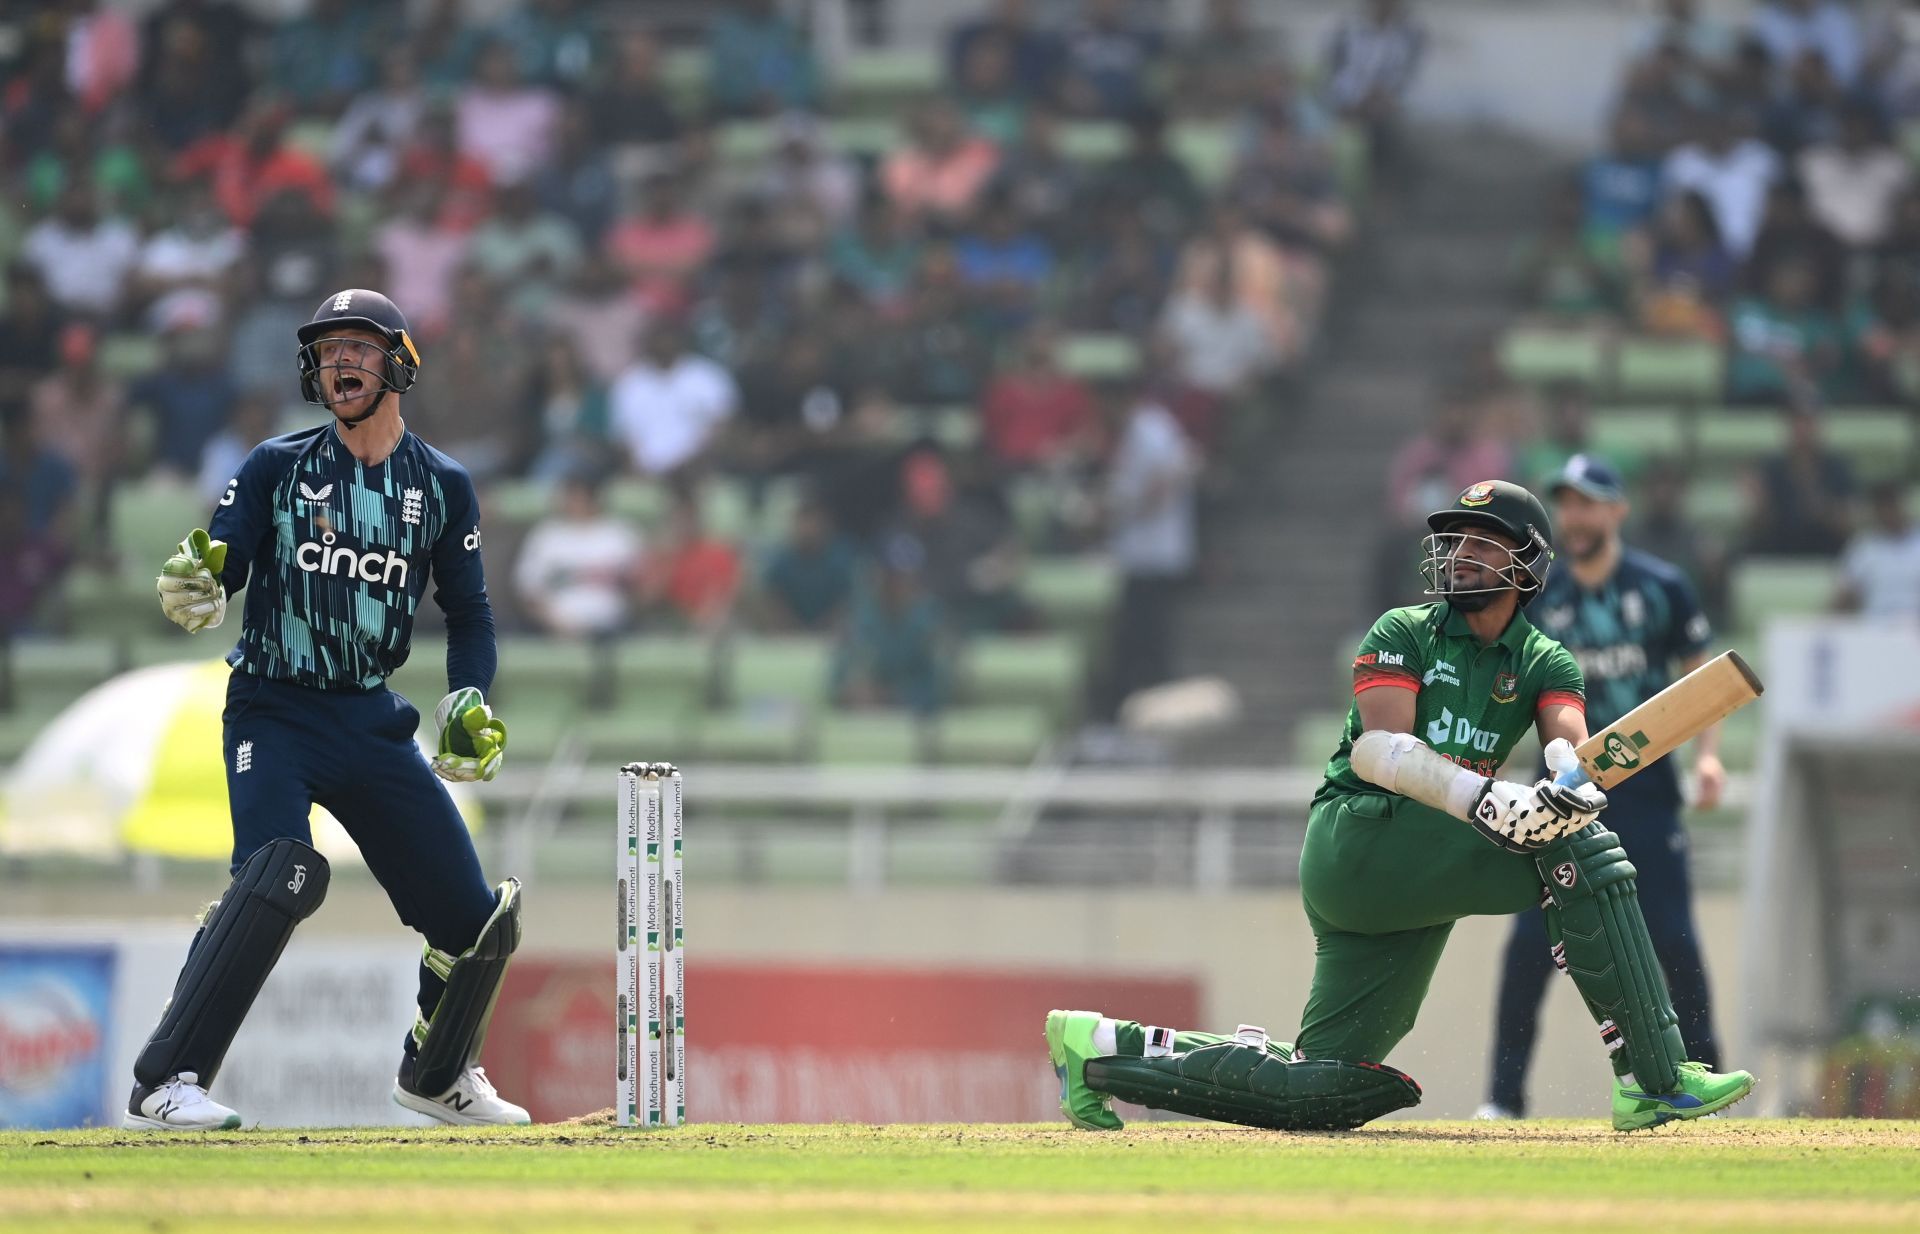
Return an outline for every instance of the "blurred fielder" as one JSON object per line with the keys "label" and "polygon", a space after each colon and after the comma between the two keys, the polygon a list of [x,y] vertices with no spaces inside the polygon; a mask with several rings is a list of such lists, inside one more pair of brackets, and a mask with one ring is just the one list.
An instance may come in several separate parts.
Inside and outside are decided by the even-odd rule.
{"label": "blurred fielder", "polygon": [[[1550,485],[1555,524],[1571,561],[1547,580],[1534,607],[1541,629],[1570,649],[1584,674],[1590,726],[1601,731],[1705,660],[1711,629],[1691,586],[1677,567],[1622,545],[1620,527],[1629,510],[1620,477],[1605,461],[1576,454]],[[1681,819],[1682,794],[1676,759],[1662,759],[1607,792],[1606,824],[1630,845],[1647,928],[1668,983],[1680,1029],[1693,1057],[1715,1068],[1720,1059],[1711,1021],[1707,981],[1693,922],[1687,838]],[[1543,913],[1530,911],[1515,918],[1498,999],[1490,1092],[1480,1117],[1521,1117],[1526,1110],[1525,1083],[1546,982],[1554,966]],[[1696,739],[1694,769],[1701,809],[1717,804],[1725,783],[1715,727]]]}
{"label": "blurred fielder", "polygon": [[[319,907],[328,886],[328,862],[310,846],[309,811],[317,801],[349,832],[403,921],[425,936],[416,1022],[404,1041],[393,1098],[403,1106],[451,1123],[526,1123],[527,1111],[499,1097],[476,1062],[509,957],[521,939],[519,883],[487,883],[465,826],[440,781],[491,780],[500,767],[507,731],[483,700],[497,666],[493,622],[485,587],[476,496],[466,470],[407,430],[399,407],[421,364],[400,309],[378,292],[352,288],[330,296],[297,332],[301,393],[333,414],[329,425],[266,440],[250,453],[217,505],[208,532],[196,528],[164,566],[157,586],[165,615],[191,633],[220,625],[230,594],[248,589],[223,716],[223,744],[234,839],[231,888],[207,910],[159,1024],[138,1058],[125,1127],[192,1130],[239,1127],[242,1117],[207,1095],[231,1041],[296,925]],[[448,692],[435,711],[439,755],[429,762],[414,744],[419,713],[385,681],[407,659],[413,618],[430,576],[448,628]]]}
{"label": "blurred fielder", "polygon": [[1302,900],[1316,938],[1316,965],[1296,1044],[1276,1043],[1250,1025],[1231,1037],[1148,1026],[1087,1011],[1054,1011],[1045,1025],[1051,1060],[1062,1081],[1062,1111],[1081,1128],[1119,1129],[1110,1099],[1212,1119],[1280,1129],[1347,1129],[1420,1101],[1419,1085],[1383,1061],[1412,1028],[1454,921],[1472,914],[1517,914],[1541,904],[1553,951],[1579,987],[1613,1063],[1613,1127],[1628,1131],[1710,1114],[1746,1096],[1755,1081],[1746,1071],[1719,1075],[1687,1055],[1639,910],[1632,867],[1614,834],[1594,824],[1607,799],[1594,785],[1517,784],[1494,777],[1528,727],[1537,729],[1554,773],[1576,765],[1572,749],[1587,738],[1583,678],[1572,654],[1530,624],[1523,610],[1543,590],[1553,558],[1551,524],[1539,499],[1518,485],[1492,480],[1470,486],[1448,507],[1429,516],[1423,575],[1435,603],[1391,610],[1373,625],[1353,665],[1354,700],[1340,744],[1313,801],[1300,867]]}

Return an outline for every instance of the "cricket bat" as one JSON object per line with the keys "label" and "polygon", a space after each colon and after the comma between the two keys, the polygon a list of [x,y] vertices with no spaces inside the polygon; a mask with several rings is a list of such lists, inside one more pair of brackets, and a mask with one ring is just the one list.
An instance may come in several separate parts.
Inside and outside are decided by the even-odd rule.
{"label": "cricket bat", "polygon": [[1558,774],[1557,781],[1570,787],[1588,781],[1605,790],[1628,778],[1759,697],[1765,687],[1737,652],[1728,651],[1689,673],[1582,743],[1575,752],[1579,765]]}

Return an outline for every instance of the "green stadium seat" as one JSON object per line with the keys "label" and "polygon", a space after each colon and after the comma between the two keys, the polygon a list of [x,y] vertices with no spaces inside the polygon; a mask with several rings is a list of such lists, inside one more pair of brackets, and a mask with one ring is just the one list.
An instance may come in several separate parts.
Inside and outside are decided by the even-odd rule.
{"label": "green stadium seat", "polygon": [[1718,409],[1700,414],[1695,426],[1696,455],[1702,467],[1708,470],[1738,468],[1766,455],[1781,453],[1788,443],[1788,423],[1782,415],[1767,409]]}
{"label": "green stadium seat", "polygon": [[165,619],[160,613],[155,588],[156,568],[150,565],[143,568],[130,568],[114,571],[87,569],[71,571],[64,581],[62,593],[66,605],[68,633],[75,636],[120,639],[152,634]]}
{"label": "green stadium seat", "polygon": [[[586,718],[578,707],[557,707],[553,708],[519,708],[504,716],[509,729],[509,758],[524,769],[538,768],[551,760],[563,744],[585,725]],[[423,720],[430,728],[432,717],[430,709],[423,713]]]}
{"label": "green stadium seat", "polygon": [[670,502],[669,493],[658,481],[630,478],[610,482],[602,492],[603,504],[608,512],[618,517],[631,519],[647,528],[657,528],[664,523]]}
{"label": "green stadium seat", "polygon": [[1030,703],[1045,707],[1058,728],[1077,720],[1085,681],[1085,652],[1080,638],[1067,635],[986,635],[973,638],[963,660],[964,697],[974,703]]}
{"label": "green stadium seat", "polygon": [[961,453],[973,450],[981,442],[983,426],[980,414],[971,406],[962,405],[927,409],[921,413],[919,431],[932,437],[946,449]]}
{"label": "green stadium seat", "polygon": [[161,631],[148,636],[129,639],[125,648],[125,664],[134,669],[160,665],[220,660],[233,648],[233,638],[221,637],[219,631],[197,637],[162,622],[172,633]]}
{"label": "green stadium seat", "polygon": [[1916,441],[1914,416],[1898,408],[1834,408],[1826,418],[1822,433],[1828,446],[1850,457],[1857,471],[1871,475],[1905,474],[1914,456]]}
{"label": "green stadium seat", "polygon": [[424,719],[430,721],[432,712],[447,691],[446,666],[446,643],[443,637],[417,636],[412,641],[408,659],[388,680],[389,688],[401,694],[421,712]]}
{"label": "green stadium seat", "polygon": [[937,717],[934,745],[941,762],[957,765],[1030,765],[1055,733],[1048,710],[1038,705],[1002,705],[998,706],[963,706],[950,708]]}
{"label": "green stadium seat", "polygon": [[1615,390],[1621,398],[1631,401],[1678,399],[1689,402],[1713,402],[1721,396],[1724,380],[1724,353],[1719,346],[1709,342],[1630,339],[1621,342],[1616,354]]}
{"label": "green stadium seat", "polygon": [[1191,122],[1174,125],[1168,138],[1170,148],[1202,188],[1212,190],[1224,183],[1232,170],[1236,155],[1236,138],[1232,124],[1212,122]]}
{"label": "green stadium seat", "polygon": [[715,151],[722,162],[736,164],[754,164],[763,161],[774,151],[777,138],[775,127],[771,122],[760,120],[731,120],[719,126],[715,135]]}
{"label": "green stadium seat", "polygon": [[800,636],[764,637],[742,635],[734,641],[726,657],[728,696],[737,703],[750,704],[774,701],[812,709],[825,705],[830,690],[831,648],[826,639]]}
{"label": "green stadium seat", "polygon": [[1011,478],[1006,490],[1014,521],[1024,542],[1031,545],[1041,543],[1054,522],[1058,505],[1054,482],[1042,475],[1024,475]]}
{"label": "green stadium seat", "polygon": [[1062,339],[1059,351],[1059,362],[1063,370],[1082,379],[1099,380],[1128,377],[1138,371],[1141,361],[1139,348],[1133,339],[1121,334],[1074,334]]}
{"label": "green stadium seat", "polygon": [[120,665],[120,651],[110,639],[20,639],[11,644],[12,709],[19,712],[56,713],[90,689],[114,676]]}
{"label": "green stadium seat", "polygon": [[1734,713],[1722,723],[1720,751],[1723,762],[1730,771],[1751,771],[1755,767],[1762,730],[1763,705],[1752,705]]}
{"label": "green stadium seat", "polygon": [[624,763],[634,761],[683,761],[698,745],[703,713],[698,704],[677,696],[639,697],[624,694],[614,710],[590,712],[580,715],[572,736],[583,743],[585,756],[597,763]]}
{"label": "green stadium seat", "polygon": [[1347,718],[1347,711],[1308,712],[1296,720],[1293,728],[1292,759],[1295,769],[1312,770],[1322,769],[1337,747]]}
{"label": "green stadium seat", "polygon": [[215,504],[186,483],[153,478],[119,486],[113,491],[109,515],[109,540],[127,571],[144,570],[150,579],[191,529],[207,525]]}
{"label": "green stadium seat", "polygon": [[878,158],[898,148],[904,142],[904,131],[898,118],[891,116],[841,117],[828,120],[823,129],[827,146],[841,154]]}
{"label": "green stadium seat", "polygon": [[1697,527],[1726,533],[1735,529],[1744,517],[1746,498],[1743,483],[1737,477],[1702,475],[1690,479],[1684,494],[1684,506],[1688,521]]}
{"label": "green stadium seat", "polygon": [[1536,385],[1570,381],[1589,386],[1600,386],[1607,367],[1606,337],[1600,331],[1517,328],[1507,332],[1500,342],[1500,362],[1505,373],[1515,381]]}
{"label": "green stadium seat", "polygon": [[1117,122],[1105,121],[1079,121],[1061,124],[1057,130],[1057,146],[1062,156],[1075,161],[1098,162],[1116,159],[1127,151],[1128,137],[1125,127]]}
{"label": "green stadium seat", "polygon": [[529,526],[547,515],[553,508],[551,490],[546,484],[533,481],[504,481],[489,487],[482,495],[483,516],[490,520],[523,526]]}
{"label": "green stadium seat", "polygon": [[701,759],[721,763],[794,762],[800,757],[807,733],[807,712],[802,708],[782,706],[752,706],[707,715],[698,727],[696,745]]}
{"label": "green stadium seat", "polygon": [[942,69],[939,57],[933,51],[914,48],[867,48],[851,52],[838,64],[834,85],[835,93],[843,99],[897,104],[937,92],[940,85]]}
{"label": "green stadium seat", "polygon": [[795,516],[808,492],[808,483],[801,478],[787,477],[770,481],[763,490],[758,510],[753,515],[749,540],[754,546],[764,548],[787,540]]}
{"label": "green stadium seat", "polygon": [[1372,145],[1365,129],[1358,124],[1342,123],[1335,130],[1333,136],[1333,155],[1336,177],[1343,196],[1349,203],[1363,202],[1369,193],[1372,171]]}
{"label": "green stadium seat", "polygon": [[923,762],[926,744],[924,723],[910,712],[892,710],[878,711],[836,711],[822,714],[814,726],[813,751],[815,759],[822,764],[842,766],[905,766]]}
{"label": "green stadium seat", "polygon": [[707,97],[711,66],[710,57],[704,46],[669,50],[661,58],[660,75],[662,84],[683,111],[698,111]]}
{"label": "green stadium seat", "polygon": [[1742,630],[1759,631],[1769,618],[1820,613],[1827,610],[1834,595],[1836,574],[1833,562],[1792,558],[1762,558],[1747,558],[1734,566],[1732,588],[1736,622]]}
{"label": "green stadium seat", "polygon": [[1641,409],[1608,408],[1595,410],[1591,419],[1590,443],[1598,453],[1626,458],[1642,458],[1650,456],[1680,457],[1686,454],[1685,422],[1677,409]]}
{"label": "green stadium seat", "polygon": [[1022,592],[1052,627],[1092,630],[1102,625],[1117,603],[1121,588],[1120,573],[1113,561],[1104,555],[1037,557],[1028,560]]}
{"label": "green stadium seat", "polygon": [[130,381],[147,375],[158,369],[164,361],[164,351],[159,339],[143,334],[110,334],[101,339],[96,356],[96,361],[103,375],[119,381]]}
{"label": "green stadium seat", "polygon": [[715,654],[710,640],[704,636],[687,634],[655,634],[624,639],[613,646],[613,657],[616,709],[623,711],[644,710],[656,706],[700,704],[711,694]]}
{"label": "green stadium seat", "polygon": [[596,693],[596,686],[606,686],[606,654],[588,642],[547,637],[518,635],[498,639],[498,666],[489,702],[499,702],[510,721],[533,710],[569,713],[585,709]]}
{"label": "green stadium seat", "polygon": [[756,517],[751,491],[746,482],[732,477],[712,476],[705,480],[700,489],[701,519],[706,531],[713,536],[734,543],[742,543],[750,538],[755,526]]}

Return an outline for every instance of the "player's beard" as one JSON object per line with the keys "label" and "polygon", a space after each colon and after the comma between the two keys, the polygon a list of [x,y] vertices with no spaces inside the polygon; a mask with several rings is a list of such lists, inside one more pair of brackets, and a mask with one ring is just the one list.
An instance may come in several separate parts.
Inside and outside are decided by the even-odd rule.
{"label": "player's beard", "polygon": [[1457,611],[1464,613],[1480,612],[1490,606],[1493,602],[1505,589],[1499,590],[1479,590],[1456,594],[1450,592],[1446,597],[1448,604]]}
{"label": "player's beard", "polygon": [[1607,538],[1604,534],[1596,532],[1590,533],[1569,532],[1566,536],[1567,547],[1571,556],[1578,561],[1585,562],[1591,561],[1601,556],[1606,549]]}

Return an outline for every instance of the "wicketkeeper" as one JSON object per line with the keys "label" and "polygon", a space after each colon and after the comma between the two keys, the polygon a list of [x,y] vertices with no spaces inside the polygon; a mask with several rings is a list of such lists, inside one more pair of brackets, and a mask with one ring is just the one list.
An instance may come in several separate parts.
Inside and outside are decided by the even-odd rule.
{"label": "wicketkeeper", "polygon": [[1573,748],[1586,739],[1582,674],[1570,652],[1529,625],[1523,609],[1541,590],[1553,559],[1551,526],[1542,503],[1518,485],[1492,480],[1469,486],[1450,507],[1429,515],[1423,575],[1436,603],[1390,610],[1369,631],[1353,664],[1354,700],[1341,741],[1312,804],[1300,868],[1302,899],[1317,941],[1315,973],[1295,1044],[1271,1042],[1255,1027],[1229,1037],[1148,1026],[1087,1011],[1054,1011],[1045,1028],[1052,1062],[1062,1081],[1062,1111],[1081,1128],[1119,1129],[1111,1098],[1185,1114],[1276,1129],[1347,1129],[1420,1101],[1419,1085],[1384,1061],[1412,1027],[1453,923],[1475,913],[1511,915],[1541,904],[1555,957],[1576,982],[1613,1062],[1612,1125],[1626,1131],[1711,1114],[1746,1096],[1755,1080],[1743,1070],[1721,1075],[1688,1058],[1638,904],[1633,869],[1617,838],[1594,821],[1607,802],[1597,787],[1503,782],[1494,776],[1529,726],[1537,729],[1553,771],[1573,765]]}
{"label": "wicketkeeper", "polygon": [[[421,361],[400,310],[380,292],[352,288],[328,297],[297,334],[301,393],[333,414],[330,424],[264,441],[251,452],[217,504],[208,530],[195,529],[162,568],[157,590],[166,616],[192,633],[220,625],[233,592],[248,591],[223,716],[223,748],[234,837],[231,888],[205,913],[170,1001],[137,1062],[125,1127],[196,1130],[239,1127],[242,1117],[208,1095],[229,1045],[297,924],[318,909],[328,887],[328,862],[312,847],[308,815],[317,801],[347,829],[403,922],[425,935],[416,1022],[404,1040],[393,1097],[400,1105],[452,1123],[526,1123],[527,1111],[500,1097],[477,1062],[494,1002],[521,933],[519,883],[486,881],[468,832],[441,781],[491,780],[501,766],[507,731],[483,700],[497,666],[493,621],[485,586],[476,495],[465,469],[406,429],[399,404],[417,378]],[[414,615],[431,579],[446,619],[448,692],[435,711],[439,754],[429,762],[414,743],[420,714],[385,681],[407,658]]]}

